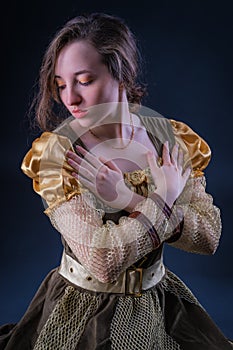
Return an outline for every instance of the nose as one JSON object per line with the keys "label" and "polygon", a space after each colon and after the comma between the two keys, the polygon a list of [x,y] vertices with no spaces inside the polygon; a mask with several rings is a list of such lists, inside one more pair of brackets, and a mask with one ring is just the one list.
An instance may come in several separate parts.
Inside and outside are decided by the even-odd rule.
{"label": "nose", "polygon": [[82,99],[81,95],[78,90],[79,89],[74,89],[76,88],[72,86],[68,88],[67,87],[66,96],[66,102],[68,106],[77,105],[79,105],[81,103]]}

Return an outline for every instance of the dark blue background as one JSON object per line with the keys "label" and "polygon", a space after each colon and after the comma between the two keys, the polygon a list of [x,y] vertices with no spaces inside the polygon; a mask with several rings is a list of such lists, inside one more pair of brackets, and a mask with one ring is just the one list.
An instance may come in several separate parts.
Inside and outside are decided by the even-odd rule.
{"label": "dark blue background", "polygon": [[168,247],[165,251],[165,262],[192,290],[226,336],[233,338],[233,308],[232,304],[233,288],[232,258],[233,254],[232,219],[233,215],[232,156],[232,123],[233,110],[232,106],[233,92],[232,86],[233,70],[233,13],[230,0],[218,2],[194,0],[190,1],[142,1],[138,4],[128,1],[118,0],[112,3],[103,0],[97,2],[65,1],[37,1],[30,5],[26,2],[10,2],[2,13],[1,66],[1,89],[2,93],[1,134],[1,175],[2,193],[0,263],[1,286],[0,291],[0,324],[18,321],[43,279],[50,270],[58,265],[62,250],[59,235],[52,227],[48,219],[43,213],[43,207],[40,197],[33,192],[31,180],[22,173],[20,168],[22,159],[36,136],[28,131],[27,113],[44,51],[56,30],[68,19],[83,12],[101,11],[123,17],[138,37],[144,59],[144,79],[148,84],[149,96],[145,99],[144,104],[165,116],[186,122],[208,142],[212,149],[212,161],[206,170],[207,182],[207,191],[213,195],[215,203],[222,210],[223,229],[219,247],[214,256],[195,255]]}

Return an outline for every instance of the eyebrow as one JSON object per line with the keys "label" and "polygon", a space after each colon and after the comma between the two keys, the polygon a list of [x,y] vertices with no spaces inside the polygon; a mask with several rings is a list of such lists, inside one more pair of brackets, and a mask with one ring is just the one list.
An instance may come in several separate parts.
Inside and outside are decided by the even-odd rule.
{"label": "eyebrow", "polygon": [[[74,73],[75,77],[76,76],[87,73],[93,73],[89,70],[81,70]],[[58,75],[55,75],[55,79],[62,79],[62,77]]]}

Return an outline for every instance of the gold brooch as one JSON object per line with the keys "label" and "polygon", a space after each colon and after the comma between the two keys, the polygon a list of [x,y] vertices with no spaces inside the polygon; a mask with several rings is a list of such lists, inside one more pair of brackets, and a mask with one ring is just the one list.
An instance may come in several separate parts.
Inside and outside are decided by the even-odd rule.
{"label": "gold brooch", "polygon": [[136,186],[136,185],[140,185],[144,182],[147,182],[147,177],[144,171],[145,170],[136,170],[132,172],[125,173],[125,178],[132,184]]}

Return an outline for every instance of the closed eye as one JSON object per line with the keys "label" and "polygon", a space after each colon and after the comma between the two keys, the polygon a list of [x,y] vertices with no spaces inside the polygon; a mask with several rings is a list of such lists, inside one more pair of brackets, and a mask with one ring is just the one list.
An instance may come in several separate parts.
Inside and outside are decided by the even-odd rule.
{"label": "closed eye", "polygon": [[80,81],[79,79],[78,83],[83,86],[87,86],[91,84],[93,81],[94,80],[84,81]]}
{"label": "closed eye", "polygon": [[66,86],[64,85],[61,85],[57,86],[58,90],[64,90]]}
{"label": "closed eye", "polygon": [[[86,86],[90,85],[93,81],[93,78],[92,80],[84,81],[86,80],[81,81],[83,80],[77,80],[77,84],[81,85],[82,86]],[[59,84],[61,85],[57,85],[58,90],[60,91],[65,89],[66,87],[66,85],[64,84]]]}

